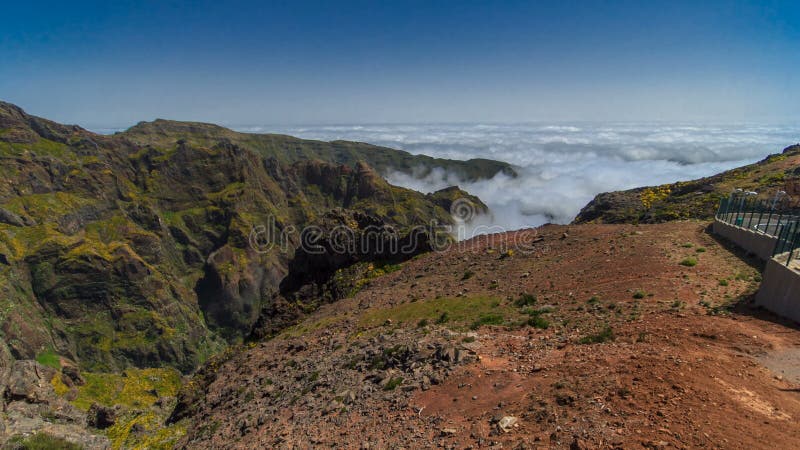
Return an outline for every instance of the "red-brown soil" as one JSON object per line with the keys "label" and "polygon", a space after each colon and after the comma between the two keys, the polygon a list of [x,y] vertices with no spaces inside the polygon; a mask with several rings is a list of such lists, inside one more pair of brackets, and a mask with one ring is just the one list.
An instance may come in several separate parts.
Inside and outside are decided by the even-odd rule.
{"label": "red-brown soil", "polygon": [[[557,226],[474,239],[442,253],[430,253],[403,264],[402,269],[374,279],[353,297],[320,308],[302,324],[274,339],[253,345],[221,364],[201,401],[191,411],[189,432],[181,443],[187,448],[693,448],[794,448],[800,440],[800,355],[800,330],[753,307],[750,300],[760,278],[753,262],[713,239],[702,222],[676,222],[657,225],[597,225]],[[498,299],[494,307],[508,319],[504,325],[484,325],[471,332],[469,323],[405,320],[370,320],[396,308],[442,298],[469,299],[479,297]],[[514,303],[524,293],[537,296],[535,306],[550,325],[543,329],[514,322],[525,308]],[[505,252],[507,243],[527,243],[534,251]],[[518,420],[508,431],[501,431],[496,422],[506,415]],[[606,341],[586,343],[608,327]],[[692,268],[679,263],[690,256],[698,261]]]}

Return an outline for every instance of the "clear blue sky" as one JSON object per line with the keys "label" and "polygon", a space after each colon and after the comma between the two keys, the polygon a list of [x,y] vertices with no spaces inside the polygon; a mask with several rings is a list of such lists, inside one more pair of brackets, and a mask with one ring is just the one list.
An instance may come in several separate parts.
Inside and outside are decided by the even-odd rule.
{"label": "clear blue sky", "polygon": [[159,117],[236,124],[292,124],[299,123],[626,120],[712,121],[793,121],[800,117],[800,2],[670,1],[523,2],[423,1],[393,2],[377,0],[373,2],[174,2],[113,1],[109,2],[8,2],[0,14],[0,99],[16,103],[32,113],[65,122],[93,126],[122,126]]}

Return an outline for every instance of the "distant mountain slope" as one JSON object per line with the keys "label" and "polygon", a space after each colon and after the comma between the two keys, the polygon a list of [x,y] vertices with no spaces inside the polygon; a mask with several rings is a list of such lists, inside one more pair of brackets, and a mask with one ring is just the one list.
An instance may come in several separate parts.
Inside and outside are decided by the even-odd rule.
{"label": "distant mountain slope", "polygon": [[500,172],[513,176],[517,176],[514,170],[508,163],[485,159],[473,159],[464,161],[435,158],[423,155],[413,155],[404,151],[359,142],[341,141],[328,142],[302,139],[286,135],[241,133],[217,125],[193,122],[181,122],[159,119],[151,122],[142,122],[118,134],[140,144],[164,145],[182,138],[195,145],[211,145],[224,139],[255,152],[265,157],[273,157],[283,163],[293,163],[301,160],[316,159],[332,163],[351,165],[363,160],[382,174],[391,169],[407,173],[419,172],[423,175],[428,171],[438,167],[442,168],[466,181],[490,178]]}
{"label": "distant mountain slope", "polygon": [[655,223],[688,218],[708,219],[714,216],[720,200],[737,188],[759,192],[763,197],[772,196],[779,190],[783,190],[800,201],[800,144],[788,147],[780,154],[771,155],[757,163],[730,170],[713,176],[691,181],[599,194],[581,210],[573,223]]}
{"label": "distant mountain slope", "polygon": [[[91,370],[114,371],[132,366],[149,367],[171,366],[188,373],[227,344],[246,336],[287,273],[301,236],[288,231],[338,220],[349,225],[362,222],[395,227],[401,235],[417,225],[453,223],[448,207],[453,198],[466,197],[479,208],[486,208],[478,199],[456,189],[428,195],[389,185],[364,159],[378,162],[367,145],[314,143],[288,137],[244,135],[217,126],[161,121],[137,126],[128,132],[104,136],[29,115],[14,105],[0,103],[0,300],[0,352],[6,345],[15,359],[61,356]],[[272,223],[276,230],[265,249],[252,246],[253,229]],[[416,156],[379,148],[387,163],[395,156],[409,166],[416,164]],[[279,308],[307,311],[313,305],[282,303]],[[453,162],[471,173],[481,173],[469,163]],[[335,270],[339,261],[333,261],[325,268]]]}

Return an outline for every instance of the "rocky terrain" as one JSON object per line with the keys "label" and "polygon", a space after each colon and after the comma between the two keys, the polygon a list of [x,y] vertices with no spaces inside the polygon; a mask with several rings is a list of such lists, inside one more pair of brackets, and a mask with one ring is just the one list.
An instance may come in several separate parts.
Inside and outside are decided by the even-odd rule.
{"label": "rocky terrain", "polygon": [[713,218],[721,199],[729,196],[734,189],[740,189],[759,192],[764,199],[774,196],[777,191],[783,190],[797,201],[800,191],[800,144],[788,147],[781,153],[768,156],[762,161],[701,179],[658,186],[643,187],[625,191],[602,193],[598,195],[580,211],[573,223],[658,223],[667,221],[687,219],[708,219]]}
{"label": "rocky terrain", "polygon": [[[338,271],[358,262],[389,266],[430,248],[428,234],[419,235],[419,227],[453,224],[449,208],[455,199],[467,199],[479,212],[486,209],[480,201],[455,187],[427,195],[389,185],[370,164],[385,168],[397,160],[399,171],[450,165],[468,178],[490,177],[509,166],[491,161],[458,162],[418,157],[403,152],[356,143],[321,143],[279,136],[241,134],[210,125],[164,121],[141,123],[126,132],[105,136],[31,116],[16,106],[0,102],[0,352],[9,357],[2,369],[14,368],[14,361],[36,361],[35,369],[58,392],[90,409],[90,399],[102,400],[102,389],[122,395],[130,388],[191,373],[213,355],[249,336],[257,321],[261,334],[285,327],[326,301],[334,301],[343,289],[375,271],[340,272],[335,284],[327,281]],[[309,259],[295,254],[305,228],[312,226],[324,231],[347,225],[358,234],[420,244],[405,253],[326,252],[311,259],[317,278],[308,280],[298,275],[309,269]],[[145,411],[174,389],[144,394],[127,406]],[[61,383],[65,369],[87,374],[85,382]],[[61,408],[56,403],[33,401],[51,412]],[[294,284],[282,287],[281,283],[291,272],[294,263]],[[135,370],[152,368],[157,374]]]}
{"label": "rocky terrain", "polygon": [[424,254],[373,280],[350,298],[327,305],[273,339],[256,342],[205,367],[181,392],[171,423],[189,424],[179,448],[744,448],[791,448],[800,436],[794,421],[800,412],[797,396],[800,331],[751,307],[751,299],[760,279],[757,264],[708,234],[705,223],[689,221],[655,225],[598,225],[556,226],[473,239],[440,253]]}

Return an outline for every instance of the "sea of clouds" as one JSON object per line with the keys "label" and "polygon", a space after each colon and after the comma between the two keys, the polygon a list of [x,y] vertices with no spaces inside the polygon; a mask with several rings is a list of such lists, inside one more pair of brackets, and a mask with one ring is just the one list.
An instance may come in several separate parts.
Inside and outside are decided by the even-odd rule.
{"label": "sea of clouds", "polygon": [[455,184],[482,199],[490,208],[492,216],[482,218],[481,225],[498,226],[508,230],[537,226],[547,222],[568,223],[597,193],[699,178],[759,160],[800,140],[800,126],[729,125],[629,124],[573,124],[569,125],[519,124],[342,125],[338,126],[266,127],[239,127],[239,131],[284,133],[308,139],[327,140],[340,139],[358,141],[406,150],[412,153],[452,159],[486,158],[505,161],[514,165],[520,176],[514,178],[499,174],[490,179],[467,183],[442,169],[423,176],[392,171],[384,174],[391,183],[427,193]]}

